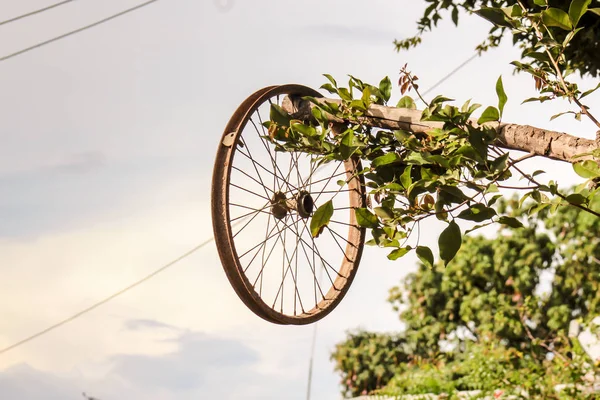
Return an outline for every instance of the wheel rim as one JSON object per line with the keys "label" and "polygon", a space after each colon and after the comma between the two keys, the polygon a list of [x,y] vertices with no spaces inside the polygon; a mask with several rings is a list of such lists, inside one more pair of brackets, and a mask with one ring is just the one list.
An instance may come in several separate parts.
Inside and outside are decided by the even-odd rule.
{"label": "wheel rim", "polygon": [[[261,90],[248,98],[236,112],[225,130],[217,155],[213,180],[213,225],[218,249],[225,272],[239,297],[257,315],[271,322],[283,324],[304,324],[314,322],[331,312],[346,293],[355,275],[361,257],[365,231],[356,224],[354,208],[364,207],[365,199],[362,177],[355,174],[361,167],[358,161],[333,162],[317,168],[310,155],[303,153],[276,152],[263,125],[268,118],[270,105],[282,101],[286,94],[321,97],[317,91],[298,85],[285,85]],[[316,239],[310,233],[310,220],[312,212],[328,200],[332,200],[335,210],[330,223]],[[344,181],[344,186],[339,186],[338,181]]]}

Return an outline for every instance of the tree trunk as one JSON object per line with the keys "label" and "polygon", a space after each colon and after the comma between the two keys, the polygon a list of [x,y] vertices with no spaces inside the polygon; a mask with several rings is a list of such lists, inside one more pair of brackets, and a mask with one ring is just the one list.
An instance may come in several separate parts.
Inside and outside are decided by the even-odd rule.
{"label": "tree trunk", "polygon": [[[504,149],[517,150],[561,161],[573,162],[588,158],[584,157],[573,158],[577,155],[595,150],[599,146],[595,140],[586,139],[563,133],[538,128],[530,126],[504,123],[500,124],[494,123],[498,133],[495,145]],[[423,133],[435,128],[443,128],[443,123],[439,122],[421,121],[421,111],[402,108],[389,107],[378,105],[371,105],[363,117],[358,118],[360,122],[366,125],[379,128],[395,130],[399,129]],[[285,111],[289,113],[293,118],[304,120],[312,119],[311,109],[316,105],[307,100],[289,97],[284,100],[282,105]],[[341,104],[340,100],[320,98],[319,102],[336,103]],[[331,122],[342,123],[347,122],[328,114]],[[477,125],[476,120],[469,120],[473,125]]]}

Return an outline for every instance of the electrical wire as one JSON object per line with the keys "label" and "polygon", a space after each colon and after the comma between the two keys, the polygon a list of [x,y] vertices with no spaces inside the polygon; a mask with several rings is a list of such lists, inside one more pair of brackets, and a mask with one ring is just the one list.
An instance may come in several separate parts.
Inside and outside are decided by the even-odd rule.
{"label": "electrical wire", "polygon": [[477,51],[475,54],[474,54],[449,73],[443,77],[437,82],[432,86],[425,91],[422,95],[424,96],[429,93],[447,80],[476,58],[479,54]]}
{"label": "electrical wire", "polygon": [[53,4],[49,6],[33,11],[16,17],[11,18],[7,20],[3,21],[0,22],[0,26],[13,22],[17,21],[24,18],[40,13],[41,13],[54,8],[71,2],[75,0],[65,0],[58,3]]}
{"label": "electrical wire", "polygon": [[0,57],[0,62],[5,61],[9,59],[57,41],[86,30],[95,27],[111,20],[119,17],[134,11],[158,1],[159,0],[150,0],[145,2],[131,8],[127,9],[103,19],[93,23],[42,42],[8,55]]}
{"label": "electrical wire", "polygon": [[214,238],[210,238],[201,243],[175,259],[152,272],[144,277],[111,295],[76,313],[71,316],[56,323],[9,346],[0,350],[0,355],[40,337],[74,320],[107,303],[117,297],[140,285],[184,259],[188,257],[214,240]]}

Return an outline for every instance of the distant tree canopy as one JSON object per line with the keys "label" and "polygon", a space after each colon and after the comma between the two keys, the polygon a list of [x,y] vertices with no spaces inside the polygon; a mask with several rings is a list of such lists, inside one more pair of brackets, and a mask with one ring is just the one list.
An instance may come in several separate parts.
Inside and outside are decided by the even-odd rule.
{"label": "distant tree canopy", "polygon": [[[579,72],[583,75],[597,77],[600,72],[600,12],[590,12],[583,15],[579,22],[578,27],[582,31],[570,41],[570,45],[565,48],[564,55],[567,62],[566,67]],[[397,49],[407,49],[420,43],[423,34],[435,28],[440,19],[450,17],[458,26],[459,20],[459,9],[470,13],[485,7],[496,8],[510,7],[519,4],[519,0],[426,0],[427,6],[422,17],[418,22],[418,33],[413,37],[395,41]],[[539,42],[538,37],[527,32],[512,30],[513,25],[503,20],[500,24],[492,27],[487,38],[478,46],[478,50],[483,51],[499,45],[502,39],[507,33],[511,33],[513,42],[523,50],[523,57],[532,52]],[[542,8],[547,6],[562,10],[568,13],[572,2],[571,0],[523,0],[521,2],[529,12],[538,12]],[[560,27],[552,27],[550,31],[557,41],[562,43],[570,32]],[[588,6],[593,9],[600,7],[600,1],[594,0]]]}
{"label": "distant tree canopy", "polygon": [[[441,95],[428,101],[420,94],[418,78],[404,67],[400,70],[400,93],[415,92],[416,99],[404,95],[395,108],[415,109],[417,100],[426,106],[419,119],[398,128],[382,125],[381,120],[391,121],[372,111],[388,103],[393,85],[386,77],[376,87],[351,76],[348,87],[340,87],[332,76],[322,88],[342,99],[336,102],[313,100],[312,116],[319,126],[309,128],[287,115],[269,129],[284,150],[297,150],[315,154],[321,162],[357,157],[369,165],[363,170],[374,206],[356,210],[358,224],[372,231],[371,244],[391,251],[387,257],[394,261],[414,250],[421,263],[417,271],[391,290],[389,299],[406,328],[398,334],[379,334],[361,331],[350,332],[346,340],[338,344],[332,354],[345,396],[374,392],[390,395],[430,393],[446,393],[454,399],[458,390],[480,390],[487,396],[496,390],[523,399],[596,399],[600,394],[589,391],[600,370],[581,348],[577,339],[567,335],[573,320],[590,325],[590,320],[600,314],[600,152],[597,141],[589,140],[592,150],[576,151],[566,159],[577,174],[588,181],[567,189],[550,179],[546,184],[535,178],[544,171],[527,172],[515,164],[535,155],[548,156],[555,143],[549,142],[545,152],[531,152],[517,159],[503,150],[524,148],[507,146],[500,135],[503,110],[507,99],[501,77],[496,81],[497,107],[486,107],[475,123],[471,115],[479,106],[466,102],[462,107],[446,104],[454,101]],[[498,45],[506,32],[522,50],[522,59],[511,62],[517,70],[531,75],[540,94],[523,102],[565,99],[574,107],[556,115],[571,114],[579,121],[584,115],[600,130],[600,121],[585,103],[600,84],[582,90],[567,78],[573,73],[598,77],[600,70],[600,2],[596,0],[429,0],[415,37],[396,41],[397,50],[411,48],[447,14],[458,25],[460,10],[478,14],[492,23],[489,35],[478,48],[481,52]],[[429,247],[409,242],[410,235],[419,231],[419,223],[430,216],[449,224],[438,237],[439,261]],[[502,225],[495,237],[473,236],[473,231],[496,222]],[[546,132],[522,133],[515,138],[517,145],[542,138]],[[513,200],[497,192],[503,188],[521,191]],[[461,230],[458,219],[479,223],[467,232]],[[516,171],[527,183],[517,184],[506,182]],[[418,125],[424,121],[437,123],[436,127]],[[586,140],[569,136],[571,144]],[[558,141],[567,135],[557,134]]]}
{"label": "distant tree canopy", "polygon": [[[563,206],[551,217],[544,211],[533,217],[527,217],[514,199],[499,204],[499,208],[524,221],[525,228],[501,230],[493,240],[482,236],[467,236],[455,259],[446,266],[439,262],[433,267],[423,264],[399,286],[391,289],[389,299],[407,328],[400,334],[378,334],[366,332],[351,332],[345,341],[338,344],[332,356],[341,375],[343,391],[348,395],[360,395],[380,388],[386,394],[415,393],[436,393],[478,389],[490,391],[500,389],[512,394],[525,390],[531,398],[541,399],[560,398],[595,398],[585,394],[586,375],[595,368],[574,339],[567,337],[570,322],[575,319],[585,322],[600,314],[600,219],[584,211]],[[573,388],[559,395],[553,388],[559,384],[580,384],[579,390]]]}

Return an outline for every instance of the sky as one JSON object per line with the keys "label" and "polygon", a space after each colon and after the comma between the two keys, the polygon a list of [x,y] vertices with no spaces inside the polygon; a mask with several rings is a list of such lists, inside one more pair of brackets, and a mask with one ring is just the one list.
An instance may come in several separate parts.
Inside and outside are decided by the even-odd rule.
{"label": "sky", "polygon": [[[469,57],[490,26],[478,17],[464,15],[460,28],[444,21],[417,49],[397,54],[391,41],[411,36],[426,3],[414,0],[251,0],[164,0],[90,30],[0,63],[0,316],[0,349],[83,309],[130,284],[212,236],[209,195],[214,157],[222,130],[238,104],[254,91],[272,84],[297,83],[316,88],[324,83],[323,72],[342,80],[349,73],[373,83],[388,75],[395,81],[401,66],[407,63],[426,89]],[[86,315],[27,344],[0,355],[0,398],[26,400],[80,399],[83,392],[103,400],[134,398],[157,400],[211,398],[234,399],[305,399],[313,326],[275,326],[255,317],[238,299],[224,275],[213,243],[160,275]],[[398,331],[403,327],[386,299],[388,289],[417,267],[413,254],[394,262],[388,261],[384,251],[367,247],[356,280],[338,308],[318,324],[314,358],[312,400],[340,399],[338,380],[328,355],[348,330]],[[519,53],[507,43],[475,60],[435,90],[462,102],[470,97],[481,104],[496,104],[495,81],[502,73],[509,98],[504,120],[594,138],[592,124],[563,118],[550,122],[549,118],[568,104],[520,105],[522,100],[535,94],[532,79],[513,73],[509,64]],[[27,19],[0,27],[0,57],[139,4],[132,0],[79,0]],[[566,185],[577,181],[569,165],[537,159],[525,161],[528,169],[547,168],[550,177]],[[0,1],[0,20],[49,5],[50,0]],[[427,224],[424,242],[434,247],[441,224]],[[594,109],[600,98],[596,93],[587,102]],[[392,99],[401,97],[396,87]]]}

